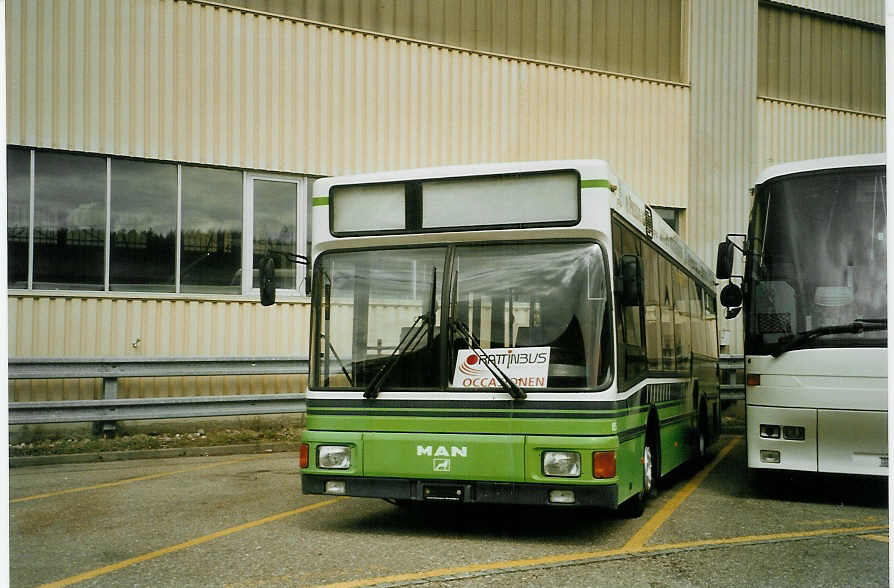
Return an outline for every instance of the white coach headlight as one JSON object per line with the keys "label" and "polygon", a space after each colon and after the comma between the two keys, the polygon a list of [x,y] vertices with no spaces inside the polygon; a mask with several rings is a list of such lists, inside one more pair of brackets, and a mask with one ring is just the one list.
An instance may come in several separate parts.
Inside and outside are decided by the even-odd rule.
{"label": "white coach headlight", "polygon": [[349,469],[351,464],[350,447],[344,446],[338,446],[322,445],[318,447],[317,460],[317,466],[324,469]]}
{"label": "white coach headlight", "polygon": [[542,465],[544,475],[554,477],[579,477],[581,473],[581,458],[579,452],[561,451],[547,451],[542,453]]}

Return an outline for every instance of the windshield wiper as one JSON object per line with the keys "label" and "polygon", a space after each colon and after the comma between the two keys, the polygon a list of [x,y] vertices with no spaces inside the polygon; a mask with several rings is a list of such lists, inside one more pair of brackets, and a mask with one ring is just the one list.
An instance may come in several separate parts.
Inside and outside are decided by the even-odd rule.
{"label": "windshield wiper", "polygon": [[797,334],[784,336],[778,342],[778,347],[771,355],[775,358],[790,350],[801,345],[806,342],[822,336],[833,334],[858,334],[868,331],[872,331],[887,330],[887,319],[857,319],[856,321],[846,324],[820,327],[808,330]]}
{"label": "windshield wiper", "polygon": [[521,400],[527,397],[526,392],[510,379],[503,370],[489,359],[485,350],[481,348],[480,344],[464,323],[456,318],[450,318],[450,326],[462,335],[470,349],[476,353],[481,358],[482,362],[504,389],[512,398]]}
{"label": "windshield wiper", "polygon": [[[410,349],[414,349],[418,343],[422,334],[427,331],[427,342],[430,347],[433,341],[436,312],[436,299],[437,267],[432,267],[431,296],[429,303],[429,309],[427,313],[417,316],[413,323],[398,343],[391,355],[387,358],[386,362],[373,377],[367,386],[363,398],[375,399],[391,371],[397,363]],[[428,329],[417,328],[417,326],[427,325]]]}

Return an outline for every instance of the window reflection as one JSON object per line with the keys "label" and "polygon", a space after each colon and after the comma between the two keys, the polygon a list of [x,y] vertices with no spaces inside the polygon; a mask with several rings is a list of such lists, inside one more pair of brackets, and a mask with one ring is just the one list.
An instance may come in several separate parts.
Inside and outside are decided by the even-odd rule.
{"label": "window reflection", "polygon": [[177,204],[177,165],[171,164],[114,159],[111,165],[110,289],[117,290],[173,292],[175,285],[175,244]]}
{"label": "window reflection", "polygon": [[288,259],[283,253],[297,254],[297,191],[296,184],[292,182],[261,180],[254,180],[253,185],[254,216],[253,221],[254,246],[253,251],[253,287],[260,287],[258,271],[260,259],[269,253],[273,256],[276,267],[276,288],[296,289],[296,265]]}
{"label": "window reflection", "polygon": [[237,294],[241,292],[242,186],[242,173],[238,171],[186,166],[182,166],[182,193],[181,291],[186,292],[227,293]]}
{"label": "window reflection", "polygon": [[34,288],[56,289],[60,288],[102,290],[104,286],[104,265],[106,221],[106,157],[50,152],[37,152],[35,163]]}
{"label": "window reflection", "polygon": [[30,150],[15,148],[7,148],[7,202],[8,288],[27,288],[28,268],[28,241],[30,209],[29,204],[30,178]]}

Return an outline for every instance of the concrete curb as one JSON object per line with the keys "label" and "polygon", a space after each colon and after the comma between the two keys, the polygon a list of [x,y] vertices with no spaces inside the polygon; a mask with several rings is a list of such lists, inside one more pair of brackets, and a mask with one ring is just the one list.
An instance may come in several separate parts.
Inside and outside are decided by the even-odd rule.
{"label": "concrete curb", "polygon": [[25,456],[9,457],[9,468],[48,465],[105,462],[127,460],[184,457],[220,456],[231,455],[298,451],[299,442],[271,442],[263,443],[213,446],[121,451],[114,451],[95,453],[68,454],[37,456]]}

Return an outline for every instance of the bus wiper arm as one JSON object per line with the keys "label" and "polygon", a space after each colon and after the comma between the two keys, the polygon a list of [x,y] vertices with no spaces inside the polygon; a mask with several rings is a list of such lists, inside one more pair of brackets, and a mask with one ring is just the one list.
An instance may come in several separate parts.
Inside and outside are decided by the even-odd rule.
{"label": "bus wiper arm", "polygon": [[430,320],[428,315],[424,314],[418,316],[398,343],[394,350],[385,363],[372,378],[364,393],[364,397],[368,399],[372,399],[376,398],[388,376],[400,358],[403,357],[408,350],[414,348],[425,331],[417,327],[420,323],[425,324]]}
{"label": "bus wiper arm", "polygon": [[[364,397],[368,399],[376,398],[388,376],[401,357],[405,355],[408,350],[415,348],[419,341],[422,334],[427,332],[428,345],[431,347],[435,325],[436,311],[435,307],[436,303],[437,268],[432,267],[431,291],[428,312],[418,316],[408,330],[400,340],[394,350],[385,363],[371,379],[364,393]],[[417,326],[427,325],[428,329],[417,328]]]}
{"label": "bus wiper arm", "polygon": [[787,336],[780,338],[777,349],[771,355],[775,358],[792,349],[810,340],[823,336],[833,334],[857,334],[867,331],[887,330],[887,321],[884,319],[872,319],[868,320],[858,320],[852,323],[847,324],[819,327],[796,334]]}
{"label": "bus wiper arm", "polygon": [[500,367],[487,359],[487,353],[481,347],[478,341],[469,331],[467,326],[460,320],[452,318],[449,323],[466,341],[469,346],[479,357],[483,358],[483,363],[510,396],[515,399],[525,399],[527,396],[526,392],[510,379]]}

